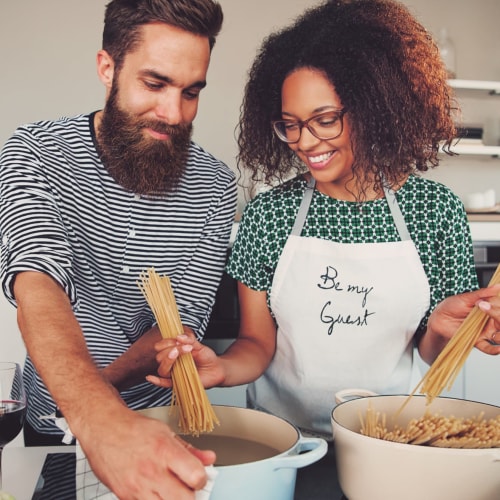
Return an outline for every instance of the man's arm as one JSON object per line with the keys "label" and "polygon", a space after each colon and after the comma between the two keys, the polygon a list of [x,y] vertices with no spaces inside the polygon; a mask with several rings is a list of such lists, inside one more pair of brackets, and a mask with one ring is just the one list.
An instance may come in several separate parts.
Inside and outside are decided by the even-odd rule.
{"label": "man's arm", "polygon": [[79,441],[96,475],[120,498],[153,498],[155,494],[161,497],[193,498],[193,489],[201,488],[206,483],[206,474],[203,465],[212,464],[215,458],[213,453],[186,448],[169,427],[163,423],[145,417],[127,408],[112,385],[105,380],[91,359],[80,327],[72,311],[68,297],[60,286],[47,275],[37,272],[22,272],[17,275],[14,284],[14,293],[18,306],[18,321],[27,350],[49,391],[65,416],[72,431]]}
{"label": "man's arm", "polygon": [[145,381],[145,376],[156,373],[158,364],[155,358],[155,351],[154,346],[161,338],[159,330],[156,325],[143,335],[119,357],[106,367],[102,369],[101,373],[107,381],[115,387],[119,391],[127,389]]}
{"label": "man's arm", "polygon": [[[157,352],[155,346],[162,338],[157,325],[147,332],[139,339],[125,352],[122,355],[101,371],[106,380],[118,390],[121,391],[144,382],[147,376],[156,374],[158,369],[158,362],[156,359]],[[184,326],[184,331],[194,336],[193,330]]]}

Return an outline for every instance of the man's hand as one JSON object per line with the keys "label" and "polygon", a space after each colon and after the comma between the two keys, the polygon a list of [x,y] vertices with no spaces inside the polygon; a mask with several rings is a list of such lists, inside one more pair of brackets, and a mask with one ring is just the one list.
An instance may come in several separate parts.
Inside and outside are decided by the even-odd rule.
{"label": "man's hand", "polygon": [[17,274],[14,290],[18,306],[18,322],[26,347],[36,367],[65,417],[72,432],[78,440],[96,476],[122,500],[172,499],[193,499],[195,490],[203,487],[207,479],[204,466],[214,464],[215,454],[211,451],[204,452],[189,446],[177,437],[170,427],[159,421],[148,418],[127,408],[115,389],[102,375],[95,365],[87,349],[84,337],[67,296],[62,288],[48,276],[37,272],[25,272]]}
{"label": "man's hand", "polygon": [[215,462],[215,453],[211,451],[201,451],[191,446],[174,433],[171,428],[164,423],[147,417],[123,407],[115,409],[106,422],[102,421],[106,410],[77,435],[80,444],[96,476],[122,500],[174,499],[179,500],[194,498],[194,491],[200,489],[206,484],[207,478],[204,466],[211,465]]}

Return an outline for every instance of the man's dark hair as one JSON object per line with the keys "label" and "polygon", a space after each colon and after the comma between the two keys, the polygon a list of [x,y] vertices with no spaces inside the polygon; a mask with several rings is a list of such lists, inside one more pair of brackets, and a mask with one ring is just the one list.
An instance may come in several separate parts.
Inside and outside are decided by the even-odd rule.
{"label": "man's dark hair", "polygon": [[121,68],[125,56],[140,42],[142,26],[150,23],[159,22],[170,25],[200,36],[208,37],[210,48],[214,46],[216,38],[222,26],[223,16],[222,8],[216,1],[210,0],[111,0],[106,6],[103,35],[102,48],[108,52],[113,59],[117,68]]}

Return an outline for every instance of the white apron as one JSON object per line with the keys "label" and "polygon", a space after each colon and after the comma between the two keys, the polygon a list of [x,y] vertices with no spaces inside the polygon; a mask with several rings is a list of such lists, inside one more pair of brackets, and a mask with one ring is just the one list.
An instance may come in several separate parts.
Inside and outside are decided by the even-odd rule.
{"label": "white apron", "polygon": [[408,232],[393,191],[384,191],[402,242],[343,244],[319,239],[300,236],[313,194],[315,182],[311,179],[306,190],[292,232],[287,241],[277,266],[271,290],[271,306],[278,325],[276,353],[267,371],[255,382],[249,385],[247,394],[249,405],[278,415],[290,421],[306,432],[331,435],[330,415],[335,405],[335,392],[347,388],[362,388],[385,394],[408,394],[421,379],[413,364],[413,336],[430,303],[430,288],[417,251]]}

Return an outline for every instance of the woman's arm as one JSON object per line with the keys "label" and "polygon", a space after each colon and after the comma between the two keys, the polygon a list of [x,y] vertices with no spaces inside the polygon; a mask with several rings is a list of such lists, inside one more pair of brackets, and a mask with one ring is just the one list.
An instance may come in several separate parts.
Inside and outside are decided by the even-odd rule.
{"label": "woman's arm", "polygon": [[238,281],[238,294],[240,306],[240,326],[237,340],[220,356],[223,368],[224,377],[220,385],[225,386],[241,385],[256,380],[268,367],[275,353],[277,331],[275,323],[268,309],[265,291],[255,291]]}
{"label": "woman's arm", "polygon": [[240,305],[240,327],[238,337],[224,353],[218,356],[211,349],[196,341],[193,335],[182,336],[177,339],[166,339],[158,343],[156,347],[158,353],[157,358],[159,365],[158,376],[148,376],[148,380],[156,385],[167,387],[171,387],[170,370],[177,357],[184,352],[191,352],[195,361],[203,385],[207,388],[215,386],[233,386],[240,385],[254,381],[267,369],[274,355],[276,347],[276,326],[267,306],[265,291],[255,291],[238,281],[238,293]]}

